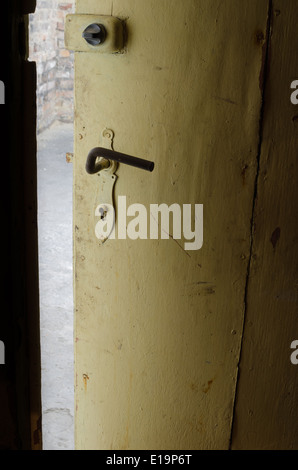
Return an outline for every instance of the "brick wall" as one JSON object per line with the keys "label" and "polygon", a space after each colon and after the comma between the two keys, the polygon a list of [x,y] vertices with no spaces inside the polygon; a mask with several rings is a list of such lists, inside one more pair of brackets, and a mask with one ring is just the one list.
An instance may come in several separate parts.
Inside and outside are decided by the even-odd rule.
{"label": "brick wall", "polygon": [[34,15],[30,15],[29,44],[29,58],[37,63],[37,109],[38,133],[49,127],[54,121],[73,122],[73,53],[64,48],[64,23],[65,15],[74,11],[74,6],[75,0],[70,0],[67,2],[62,2],[58,0],[37,0],[37,6]]}

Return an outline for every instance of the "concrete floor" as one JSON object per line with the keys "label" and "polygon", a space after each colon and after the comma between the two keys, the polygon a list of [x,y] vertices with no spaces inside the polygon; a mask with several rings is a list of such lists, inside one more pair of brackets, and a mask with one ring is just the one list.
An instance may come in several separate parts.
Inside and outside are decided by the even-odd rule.
{"label": "concrete floor", "polygon": [[74,435],[73,426],[74,404],[73,329],[72,224],[72,164],[66,163],[65,154],[72,151],[73,145],[73,124],[56,123],[38,136],[38,153],[37,157],[38,173],[38,204],[40,292],[42,385],[42,406],[43,446],[44,450],[74,450]]}

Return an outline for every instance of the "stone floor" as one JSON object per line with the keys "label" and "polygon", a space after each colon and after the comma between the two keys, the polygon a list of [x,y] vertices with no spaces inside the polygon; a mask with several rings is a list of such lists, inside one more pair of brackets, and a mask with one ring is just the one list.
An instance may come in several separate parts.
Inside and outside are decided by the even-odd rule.
{"label": "stone floor", "polygon": [[66,163],[65,154],[72,151],[73,143],[73,124],[56,123],[38,136],[38,153],[37,157],[38,173],[38,201],[40,296],[42,384],[42,400],[43,446],[44,450],[74,450],[74,438],[73,423],[74,409],[73,324],[72,229],[72,164]]}

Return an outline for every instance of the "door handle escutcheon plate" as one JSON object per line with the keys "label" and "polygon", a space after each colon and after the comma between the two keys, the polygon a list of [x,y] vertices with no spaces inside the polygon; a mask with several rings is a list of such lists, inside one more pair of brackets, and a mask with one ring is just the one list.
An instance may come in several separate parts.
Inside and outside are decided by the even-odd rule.
{"label": "door handle escutcheon plate", "polygon": [[[115,215],[114,196],[114,188],[117,178],[116,171],[119,163],[123,163],[148,171],[152,172],[154,168],[154,162],[127,155],[113,150],[113,144],[114,132],[110,129],[104,129],[102,133],[102,141],[101,145],[106,145],[106,147],[96,147],[91,150],[88,155],[85,167],[87,173],[93,175],[98,173],[99,181],[97,188],[95,198],[95,210],[94,214],[96,219],[95,224],[95,233],[100,244],[104,244],[106,240],[110,237],[115,225],[115,221],[110,221],[111,217]],[[110,231],[106,232],[106,223],[109,220]]]}

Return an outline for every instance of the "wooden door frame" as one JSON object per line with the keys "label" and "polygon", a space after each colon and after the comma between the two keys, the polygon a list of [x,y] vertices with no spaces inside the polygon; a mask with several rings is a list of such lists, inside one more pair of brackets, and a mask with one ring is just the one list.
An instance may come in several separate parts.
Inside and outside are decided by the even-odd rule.
{"label": "wooden door frame", "polygon": [[2,193],[1,202],[3,229],[5,238],[2,257],[1,287],[2,311],[0,322],[0,336],[5,345],[5,364],[0,367],[0,398],[1,402],[0,437],[0,450],[38,450],[42,448],[41,431],[41,372],[40,349],[39,313],[38,256],[37,231],[37,181],[36,158],[36,75],[35,64],[27,61],[28,51],[28,14],[35,11],[35,0],[11,0],[2,4],[1,27],[3,50],[1,65],[1,79],[5,85],[5,104],[1,107],[3,152],[2,156],[2,183],[1,187]]}

